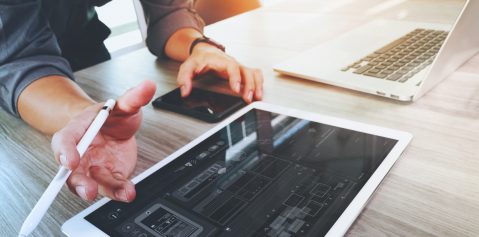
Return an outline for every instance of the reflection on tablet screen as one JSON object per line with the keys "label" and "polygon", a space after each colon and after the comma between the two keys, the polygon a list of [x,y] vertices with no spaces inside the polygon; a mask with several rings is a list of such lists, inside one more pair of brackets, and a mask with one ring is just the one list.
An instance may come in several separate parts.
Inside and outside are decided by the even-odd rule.
{"label": "reflection on tablet screen", "polygon": [[324,236],[397,142],[395,140],[254,109],[224,128],[137,184],[137,199],[129,204],[111,201],[84,218],[111,236],[161,237],[166,236],[193,237],[200,236],[276,236],[280,237],[295,236]]}

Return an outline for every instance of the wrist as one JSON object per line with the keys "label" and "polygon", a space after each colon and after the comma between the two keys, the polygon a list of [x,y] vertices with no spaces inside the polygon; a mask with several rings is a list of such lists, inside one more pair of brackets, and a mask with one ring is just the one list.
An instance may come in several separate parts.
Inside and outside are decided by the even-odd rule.
{"label": "wrist", "polygon": [[201,43],[196,44],[194,48],[193,47],[190,55],[196,54],[200,52],[223,52],[221,53],[225,52],[216,47],[207,43],[205,43],[201,42]]}
{"label": "wrist", "polygon": [[203,49],[212,50],[213,48],[220,51],[225,52],[225,47],[221,44],[203,35],[202,37],[199,37],[193,40],[190,45],[189,52],[190,56],[197,48]]}
{"label": "wrist", "polygon": [[64,127],[69,122],[71,118],[79,113],[88,106],[95,103],[79,86],[70,79],[60,76],[47,76],[33,82],[23,90],[18,99],[18,110],[21,118],[30,125],[35,128],[46,134],[52,134]]}
{"label": "wrist", "polygon": [[192,28],[182,28],[175,32],[168,40],[165,46],[165,54],[171,59],[179,61],[183,61],[187,59],[189,55],[189,49],[193,41],[197,38],[202,37],[202,33]]}
{"label": "wrist", "polygon": [[82,98],[78,98],[76,99],[71,101],[65,105],[65,110],[67,115],[68,113],[69,117],[69,121],[70,120],[83,112],[89,107],[90,107],[98,103],[90,99]]}

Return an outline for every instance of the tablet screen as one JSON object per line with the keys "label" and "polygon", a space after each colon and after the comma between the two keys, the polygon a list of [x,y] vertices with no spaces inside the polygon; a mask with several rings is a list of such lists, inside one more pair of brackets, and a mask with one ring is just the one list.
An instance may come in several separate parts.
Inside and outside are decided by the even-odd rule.
{"label": "tablet screen", "polygon": [[208,138],[137,184],[137,198],[130,204],[110,201],[84,218],[110,236],[162,237],[167,236],[185,237],[208,236],[276,236],[280,237],[295,236],[324,236],[397,142],[396,140],[296,118],[257,109],[252,109],[244,115]]}

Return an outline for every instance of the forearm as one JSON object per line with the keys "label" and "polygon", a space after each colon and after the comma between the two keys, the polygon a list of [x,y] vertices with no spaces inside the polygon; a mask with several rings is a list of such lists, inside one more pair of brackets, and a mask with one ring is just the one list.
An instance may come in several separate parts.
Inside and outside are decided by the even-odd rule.
{"label": "forearm", "polygon": [[52,134],[64,127],[70,119],[89,105],[95,103],[81,88],[70,79],[60,76],[49,76],[35,81],[23,90],[18,100],[18,110],[21,118],[31,126],[47,134]]}

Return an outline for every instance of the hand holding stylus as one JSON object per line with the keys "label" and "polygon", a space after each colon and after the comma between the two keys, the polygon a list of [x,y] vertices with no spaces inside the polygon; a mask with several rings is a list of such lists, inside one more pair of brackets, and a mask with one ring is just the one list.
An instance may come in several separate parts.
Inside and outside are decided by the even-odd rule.
{"label": "hand holding stylus", "polygon": [[146,81],[125,93],[115,105],[115,100],[109,100],[104,104],[99,103],[89,107],[82,113],[72,119],[64,128],[53,136],[52,145],[56,158],[62,165],[50,184],[23,224],[19,234],[20,237],[28,236],[37,226],[60,191],[66,180],[70,190],[86,200],[93,200],[99,193],[112,199],[127,202],[132,201],[135,196],[134,186],[128,179],[132,172],[136,162],[136,142],[134,136],[140,125],[142,116],[140,108],[149,102],[154,94],[156,86],[152,81]]}
{"label": "hand holding stylus", "polygon": [[91,201],[95,199],[98,194],[120,201],[129,202],[135,198],[135,191],[133,183],[128,180],[134,169],[137,158],[137,150],[136,141],[134,136],[140,126],[142,118],[141,107],[149,103],[153,96],[156,89],[154,82],[146,81],[136,87],[129,90],[117,100],[117,104],[111,112],[109,117],[81,160],[77,151],[76,147],[97,112],[103,105],[99,103],[88,108],[82,113],[75,117],[61,130],[55,134],[52,140],[52,147],[56,160],[73,171],[67,182],[69,189],[85,200]]}

